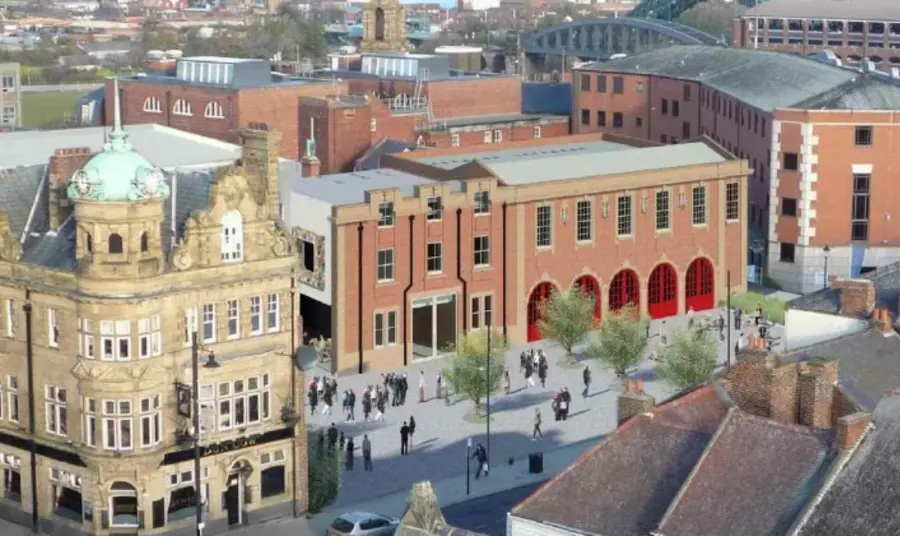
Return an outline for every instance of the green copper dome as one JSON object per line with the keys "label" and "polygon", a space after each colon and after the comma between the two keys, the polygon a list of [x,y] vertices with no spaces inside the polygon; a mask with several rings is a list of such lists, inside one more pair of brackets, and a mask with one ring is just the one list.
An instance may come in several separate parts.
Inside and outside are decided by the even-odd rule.
{"label": "green copper dome", "polygon": [[115,105],[115,126],[102,151],[92,157],[82,169],[75,172],[69,182],[67,192],[70,199],[114,202],[133,201],[169,197],[169,188],[161,171],[153,166],[148,160],[135,151],[128,139],[128,134],[122,129],[118,95],[118,84],[117,79],[114,83]]}

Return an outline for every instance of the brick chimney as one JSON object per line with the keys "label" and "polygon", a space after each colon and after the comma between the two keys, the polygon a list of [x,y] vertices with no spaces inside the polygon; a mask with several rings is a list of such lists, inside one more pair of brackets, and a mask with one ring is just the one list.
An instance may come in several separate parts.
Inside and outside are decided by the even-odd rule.
{"label": "brick chimney", "polygon": [[625,391],[618,397],[618,425],[620,426],[633,417],[645,413],[651,412],[655,405],[655,399],[644,392],[643,380],[628,380],[625,385]]}
{"label": "brick chimney", "polygon": [[873,282],[869,280],[859,279],[839,279],[834,282],[834,287],[840,289],[840,313],[844,315],[855,316],[868,316],[875,306],[875,290]]}
{"label": "brick chimney", "polygon": [[809,370],[800,374],[798,385],[799,411],[799,424],[822,429],[830,429],[832,425],[832,410],[835,387],[826,371],[818,367],[811,367]]}
{"label": "brick chimney", "polygon": [[872,321],[874,328],[882,333],[886,336],[894,333],[894,329],[890,313],[886,308],[876,308],[873,313]]}
{"label": "brick chimney", "polygon": [[838,419],[836,427],[835,447],[841,451],[846,451],[854,447],[865,432],[871,421],[871,414],[859,412]]}
{"label": "brick chimney", "polygon": [[304,156],[301,160],[301,173],[302,178],[311,178],[319,176],[320,172],[321,164],[318,158],[314,156]]}
{"label": "brick chimney", "polygon": [[73,208],[67,197],[66,189],[69,181],[75,172],[83,167],[93,155],[89,147],[57,149],[49,159],[48,183],[49,227],[54,230],[59,228],[72,212]]}

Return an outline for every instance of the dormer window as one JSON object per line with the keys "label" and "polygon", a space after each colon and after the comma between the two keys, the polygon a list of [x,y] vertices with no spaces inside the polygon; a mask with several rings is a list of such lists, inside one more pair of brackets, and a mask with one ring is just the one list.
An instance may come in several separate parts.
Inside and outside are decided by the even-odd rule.
{"label": "dormer window", "polygon": [[184,99],[178,99],[175,103],[173,107],[173,114],[183,116],[193,116],[191,104]]}
{"label": "dormer window", "polygon": [[108,243],[108,253],[113,254],[119,254],[123,253],[123,240],[120,234],[113,233],[109,236]]}
{"label": "dormer window", "polygon": [[140,238],[140,252],[145,253],[149,251],[149,241],[148,236],[146,232],[143,232]]}
{"label": "dormer window", "polygon": [[212,119],[224,119],[224,110],[221,104],[214,102],[210,102],[205,106],[204,117]]}
{"label": "dormer window", "polygon": [[162,113],[162,108],[160,100],[154,97],[149,97],[144,100],[143,106],[143,111],[149,113]]}
{"label": "dormer window", "polygon": [[243,257],[243,241],[242,214],[235,209],[224,214],[221,221],[221,258],[223,262],[234,262],[241,261]]}

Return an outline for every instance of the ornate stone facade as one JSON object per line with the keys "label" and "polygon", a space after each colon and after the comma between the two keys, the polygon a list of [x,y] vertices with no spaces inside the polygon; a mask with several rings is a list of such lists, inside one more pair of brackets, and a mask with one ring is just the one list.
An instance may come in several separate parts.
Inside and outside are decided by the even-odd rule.
{"label": "ornate stone facade", "polygon": [[[202,500],[207,534],[275,515],[306,511],[306,437],[303,416],[284,417],[303,402],[303,375],[291,358],[301,336],[295,284],[304,275],[291,237],[278,219],[277,135],[258,125],[242,133],[244,152],[240,161],[214,174],[193,174],[182,179],[153,175],[155,169],[134,172],[141,158],[103,153],[93,156],[94,171],[77,171],[68,185],[75,211],[58,230],[21,245],[9,231],[8,217],[0,211],[0,478],[6,489],[0,497],[0,515],[29,524],[31,511],[37,510],[44,530],[54,534],[173,534],[193,531],[196,496],[191,428],[192,336],[198,339]],[[36,476],[30,473],[30,441],[36,442]],[[203,366],[214,359],[216,367]]]}
{"label": "ornate stone facade", "polygon": [[363,38],[359,49],[364,52],[405,52],[409,49],[406,35],[406,12],[399,0],[374,0],[367,4],[363,13]]}

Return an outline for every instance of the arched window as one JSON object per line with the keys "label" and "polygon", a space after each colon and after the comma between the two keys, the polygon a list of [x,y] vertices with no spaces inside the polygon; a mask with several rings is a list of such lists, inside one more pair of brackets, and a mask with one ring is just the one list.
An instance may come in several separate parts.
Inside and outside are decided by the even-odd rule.
{"label": "arched window", "polygon": [[93,252],[92,236],[89,232],[86,235],[86,252],[90,254],[91,253]]}
{"label": "arched window", "polygon": [[242,260],[243,256],[243,240],[242,217],[241,213],[236,210],[232,210],[223,215],[221,222],[221,259],[225,262],[234,262]]}
{"label": "arched window", "polygon": [[143,111],[150,113],[161,113],[162,109],[160,100],[154,97],[147,97],[143,104]]}
{"label": "arched window", "polygon": [[175,103],[173,109],[173,115],[192,116],[192,108],[190,104],[186,100],[182,99],[178,99]]}
{"label": "arched window", "polygon": [[140,242],[140,251],[143,252],[148,252],[149,250],[149,241],[148,236],[146,232],[141,233]]}
{"label": "arched window", "polygon": [[385,13],[383,9],[379,7],[375,11],[375,41],[384,41],[385,37]]}
{"label": "arched window", "polygon": [[113,233],[109,236],[108,243],[108,253],[113,254],[119,254],[123,253],[123,240],[120,234]]}
{"label": "arched window", "polygon": [[109,511],[110,527],[139,527],[138,504],[138,497],[136,488],[130,484],[125,482],[118,481],[112,483],[110,488]]}
{"label": "arched window", "polygon": [[206,106],[204,111],[204,115],[206,118],[219,119],[224,119],[224,110],[221,104],[214,102],[209,102]]}

